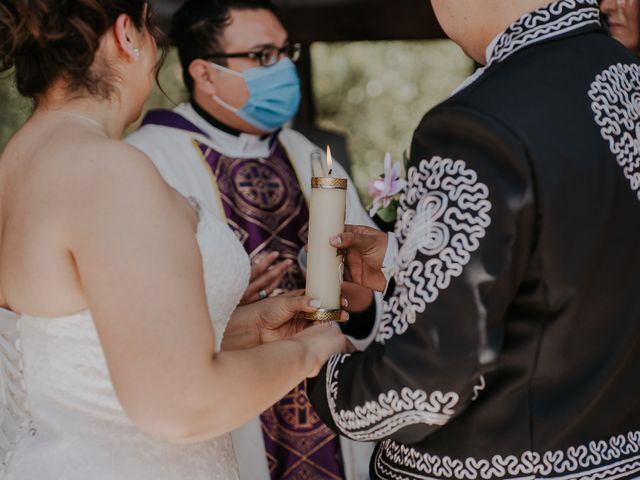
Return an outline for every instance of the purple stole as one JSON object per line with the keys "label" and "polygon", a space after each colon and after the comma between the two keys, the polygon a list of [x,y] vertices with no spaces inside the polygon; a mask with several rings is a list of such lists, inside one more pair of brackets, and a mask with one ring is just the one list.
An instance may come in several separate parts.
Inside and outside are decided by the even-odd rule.
{"label": "purple stole", "polygon": [[[305,281],[297,262],[298,252],[308,240],[308,209],[295,172],[284,149],[274,136],[269,158],[241,159],[226,157],[202,142],[196,142],[199,153],[210,168],[215,178],[228,224],[242,243],[251,258],[264,251],[277,251],[281,254],[279,261],[290,259],[294,261],[279,286],[280,292],[304,288]],[[318,417],[307,398],[304,382],[260,416],[271,480],[344,480],[339,439]],[[204,132],[180,115],[170,110],[154,110],[149,112],[143,121],[143,125],[151,124],[175,128],[206,136]]]}

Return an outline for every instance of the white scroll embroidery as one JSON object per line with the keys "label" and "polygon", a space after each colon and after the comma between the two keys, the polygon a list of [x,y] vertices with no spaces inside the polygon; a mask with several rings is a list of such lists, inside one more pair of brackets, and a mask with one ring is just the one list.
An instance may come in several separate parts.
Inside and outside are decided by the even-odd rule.
{"label": "white scroll embroidery", "polygon": [[[401,246],[393,268],[396,285],[394,296],[386,304],[377,341],[383,343],[396,335],[401,335],[415,322],[417,313],[422,313],[428,304],[436,301],[440,292],[449,286],[453,278],[460,276],[472,253],[477,250],[491,222],[490,213],[489,191],[486,185],[478,180],[476,172],[463,161],[434,157],[429,160],[423,160],[417,168],[413,167],[408,171],[408,186],[400,201],[400,214],[396,229],[396,235]],[[418,259],[418,253],[424,257]]]}
{"label": "white scroll embroidery", "polygon": [[631,188],[640,200],[640,66],[636,64],[617,64],[610,67],[597,76],[589,90],[589,96],[592,100],[591,107],[595,115],[595,121],[600,128],[600,132],[620,166]]}
{"label": "white scroll embroidery", "polygon": [[538,479],[563,478],[567,480],[591,480],[629,478],[638,478],[630,475],[640,472],[640,430],[612,437],[607,441],[594,441],[564,450],[548,451],[542,453],[527,451],[518,456],[511,455],[507,456],[495,455],[490,458],[480,459],[471,457],[459,459],[422,453],[411,447],[389,440],[383,442],[374,460],[374,468],[379,478],[385,480],[442,480],[449,479],[482,480],[507,478]]}
{"label": "white scroll embroidery", "polygon": [[597,0],[563,0],[553,2],[531,13],[525,15],[513,24],[509,28],[499,39],[495,46],[491,60],[494,62],[502,60],[519,50],[538,41],[557,36],[589,24],[600,24],[600,14]]}
{"label": "white scroll embroidery", "polygon": [[473,387],[473,390],[472,401],[476,401],[479,397],[481,392],[486,388],[486,382],[484,376],[481,376],[479,381],[478,384]]}
{"label": "white scroll embroidery", "polygon": [[380,394],[376,400],[366,402],[360,406],[356,406],[354,410],[338,410],[337,406],[339,367],[351,355],[339,355],[331,358],[328,364],[326,376],[326,388],[328,404],[335,424],[347,437],[357,441],[365,441],[380,440],[408,426],[417,424],[434,425],[444,425],[454,413],[454,407],[459,403],[459,395],[454,392],[443,393],[439,391],[435,391],[429,394],[421,390],[415,390],[408,388],[403,388],[400,392],[393,390]]}

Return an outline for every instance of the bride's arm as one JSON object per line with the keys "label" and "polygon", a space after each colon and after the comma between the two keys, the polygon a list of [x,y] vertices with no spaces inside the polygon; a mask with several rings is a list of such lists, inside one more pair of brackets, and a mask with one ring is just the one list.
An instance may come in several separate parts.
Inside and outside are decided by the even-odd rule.
{"label": "bride's arm", "polygon": [[313,327],[290,339],[247,350],[216,353],[213,331],[206,304],[201,258],[195,236],[195,217],[188,204],[164,183],[149,160],[132,148],[120,144],[100,149],[78,173],[77,191],[69,195],[68,236],[69,252],[76,264],[80,283],[94,317],[116,393],[127,414],[138,427],[153,435],[175,441],[194,441],[212,437],[231,431],[271,405],[307,376],[314,375],[330,355],[346,346],[344,338],[331,327]]}

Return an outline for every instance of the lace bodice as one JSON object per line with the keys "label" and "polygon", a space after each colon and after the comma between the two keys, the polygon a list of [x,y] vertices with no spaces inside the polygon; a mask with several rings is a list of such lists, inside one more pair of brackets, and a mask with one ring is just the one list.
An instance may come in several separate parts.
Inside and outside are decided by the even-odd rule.
{"label": "lace bodice", "polygon": [[[2,404],[0,422],[0,477],[4,480],[87,480],[234,480],[238,478],[236,461],[229,435],[194,445],[175,445],[153,439],[138,431],[125,415],[116,397],[90,311],[55,319],[18,316],[6,311],[0,311],[0,347]],[[216,345],[219,349],[227,322],[247,285],[250,267],[246,254],[227,226],[211,214],[198,207],[200,219],[197,236],[203,261],[207,299],[216,337]]]}

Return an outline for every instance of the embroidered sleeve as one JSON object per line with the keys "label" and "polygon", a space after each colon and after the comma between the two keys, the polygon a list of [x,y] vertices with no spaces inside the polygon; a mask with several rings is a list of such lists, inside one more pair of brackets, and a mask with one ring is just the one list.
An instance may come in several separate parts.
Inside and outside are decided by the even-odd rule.
{"label": "embroidered sleeve", "polygon": [[407,187],[402,196],[396,229],[399,250],[392,267],[395,284],[393,295],[387,300],[376,341],[363,352],[333,357],[313,385],[310,394],[318,412],[328,424],[353,440],[364,441],[389,439],[414,444],[446,424],[491,388],[491,369],[500,354],[505,328],[503,318],[516,291],[529,257],[533,227],[533,196],[530,172],[524,151],[519,142],[505,129],[475,112],[441,109],[427,115],[414,135]]}

